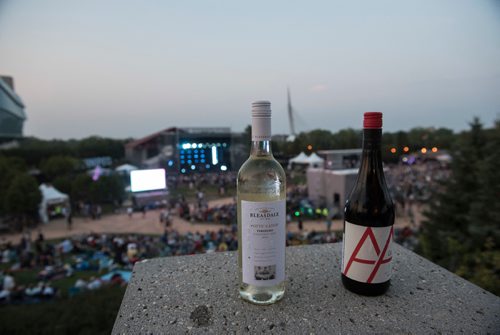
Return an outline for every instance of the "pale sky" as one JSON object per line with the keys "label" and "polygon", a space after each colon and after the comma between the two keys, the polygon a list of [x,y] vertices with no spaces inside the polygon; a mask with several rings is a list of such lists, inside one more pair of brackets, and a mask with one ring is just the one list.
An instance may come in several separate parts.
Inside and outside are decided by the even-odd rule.
{"label": "pale sky", "polygon": [[14,76],[17,92],[25,102],[28,117],[24,129],[25,135],[46,138],[80,138],[92,135],[120,138],[145,136],[161,129],[174,126],[224,126],[240,132],[250,121],[250,105],[254,100],[270,100],[273,106],[273,133],[289,133],[286,109],[286,88],[290,86],[293,105],[297,112],[296,125],[299,132],[319,128],[334,131],[348,127],[361,128],[362,112],[375,110],[384,112],[384,128],[389,131],[432,126],[463,130],[474,116],[479,116],[486,126],[491,126],[495,118],[500,118],[500,0],[323,1],[160,1],[90,0],[80,1],[58,0],[0,0],[0,74]]}

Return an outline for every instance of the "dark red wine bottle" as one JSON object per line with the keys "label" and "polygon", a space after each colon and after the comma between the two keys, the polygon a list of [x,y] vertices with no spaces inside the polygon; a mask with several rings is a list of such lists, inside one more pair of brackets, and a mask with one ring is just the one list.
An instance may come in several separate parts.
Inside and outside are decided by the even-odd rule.
{"label": "dark red wine bottle", "polygon": [[381,152],[382,124],[382,113],[376,112],[369,112],[364,114],[363,145],[361,164],[355,185],[345,205],[344,218],[344,229],[341,274],[343,285],[352,292],[363,295],[379,295],[385,293],[389,287],[392,270],[392,247],[394,216],[394,206],[388,191],[385,180],[382,163]]}

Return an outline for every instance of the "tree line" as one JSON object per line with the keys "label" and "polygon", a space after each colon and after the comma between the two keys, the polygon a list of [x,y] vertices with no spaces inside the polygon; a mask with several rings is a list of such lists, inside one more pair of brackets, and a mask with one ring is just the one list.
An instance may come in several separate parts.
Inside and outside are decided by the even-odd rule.
{"label": "tree line", "polygon": [[[276,141],[272,142],[274,155],[285,157],[292,157],[304,151],[307,154],[321,150],[350,149],[361,148],[362,140],[362,129],[355,129],[349,128],[333,132],[323,129],[318,129],[298,134],[294,141]],[[409,153],[419,151],[424,147],[429,149],[435,147],[447,150],[452,148],[457,139],[461,134],[447,128],[423,128],[419,127],[406,131],[388,132],[384,131],[382,141],[384,160],[388,161],[395,160],[402,153],[404,147],[408,147]],[[249,126],[244,131],[245,137],[250,144],[251,132],[251,127]],[[390,152],[391,147],[396,149],[396,155]]]}
{"label": "tree line", "polygon": [[[109,156],[118,164],[125,162],[125,144],[133,139],[113,139],[94,136],[78,140],[43,140],[32,137],[28,137],[21,140],[18,147],[0,151],[2,156],[20,158],[30,167],[38,167],[47,157],[60,156],[70,157],[81,159],[90,157]],[[362,130],[349,128],[333,132],[322,129],[317,129],[300,133],[294,141],[276,141],[272,142],[274,154],[289,158],[303,151],[309,153],[320,150],[360,148],[362,140]],[[450,149],[460,135],[447,128],[414,128],[408,131],[384,132],[383,139],[383,146],[388,159],[391,158],[389,149],[395,147],[400,154],[403,147],[407,146],[412,151],[417,151],[424,147],[430,148],[435,146],[441,149]],[[247,126],[240,140],[249,148],[251,140],[251,127]]]}
{"label": "tree line", "polygon": [[110,156],[118,163],[124,160],[124,144],[129,140],[119,140],[96,137],[92,137],[81,140],[52,140],[48,141],[34,138],[26,138],[21,140],[18,147],[0,151],[0,216],[4,225],[7,224],[12,229],[18,230],[37,223],[39,207],[42,197],[39,187],[40,183],[49,183],[62,192],[70,196],[72,208],[77,209],[80,203],[90,204],[121,203],[125,198],[124,190],[125,182],[120,175],[112,174],[99,176],[98,180],[93,180],[82,161],[83,158],[103,156]]}
{"label": "tree line", "polygon": [[21,158],[29,167],[38,166],[42,161],[48,157],[57,156],[67,156],[80,159],[84,158],[93,157],[108,156],[115,160],[123,160],[125,156],[125,152],[124,145],[132,139],[114,139],[94,136],[78,140],[73,139],[67,140],[44,140],[33,137],[27,137],[20,140],[18,147],[1,151],[0,152],[4,156]]}
{"label": "tree line", "polygon": [[[500,120],[492,129],[485,129],[479,120],[475,119],[470,125],[470,130],[457,133],[445,128],[433,129],[416,128],[409,131],[385,132],[383,138],[386,160],[397,159],[403,147],[408,146],[411,151],[417,151],[422,147],[435,146],[449,151],[453,158],[451,165],[452,176],[436,189],[428,204],[421,230],[419,252],[432,261],[495,293],[500,295],[500,170],[497,165],[500,160]],[[110,156],[117,162],[124,162],[124,145],[128,140],[114,140],[94,137],[78,141],[46,141],[30,138],[23,140],[18,148],[0,151],[0,217],[9,218],[18,228],[36,221],[41,196],[38,186],[41,182],[48,182],[71,197],[73,204],[81,202],[96,204],[123,200],[124,196],[124,181],[118,175],[102,176],[95,182],[81,164],[81,159],[90,156]],[[361,130],[345,129],[334,133],[319,129],[299,134],[293,142],[273,142],[273,152],[284,157],[291,157],[302,151],[308,152],[317,150],[359,148],[361,144]],[[250,144],[250,127],[246,128],[243,136]],[[391,146],[398,149],[396,156],[388,151]]]}
{"label": "tree line", "polygon": [[470,130],[461,134],[452,149],[451,177],[443,183],[442,187],[436,189],[428,204],[420,236],[420,253],[425,257],[459,275],[500,296],[500,170],[497,165],[500,160],[500,121],[496,121],[495,128],[486,130],[477,118],[470,125]]}

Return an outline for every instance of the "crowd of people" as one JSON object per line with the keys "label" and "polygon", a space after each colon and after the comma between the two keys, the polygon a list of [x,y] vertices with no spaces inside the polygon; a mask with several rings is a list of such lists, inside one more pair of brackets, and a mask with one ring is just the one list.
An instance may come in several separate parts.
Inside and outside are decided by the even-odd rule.
{"label": "crowd of people", "polygon": [[[105,234],[101,235],[93,234],[76,238],[68,238],[61,241],[46,241],[41,232],[33,241],[30,233],[25,233],[19,243],[15,245],[9,242],[1,241],[0,246],[0,262],[2,270],[0,274],[0,302],[29,303],[47,300],[57,297],[61,293],[54,284],[65,278],[76,278],[75,284],[68,293],[86,290],[94,290],[103,286],[114,285],[121,285],[125,282],[120,273],[110,275],[108,279],[104,280],[97,276],[85,281],[77,275],[87,271],[93,271],[99,274],[121,268],[131,267],[139,258],[131,243],[126,243],[122,237],[114,237],[109,239]],[[16,275],[22,273],[32,274],[30,283],[16,284]],[[22,275],[24,283],[27,275]],[[84,288],[81,283],[85,283]]]}
{"label": "crowd of people", "polygon": [[416,227],[415,216],[415,212],[421,209],[421,205],[425,203],[430,199],[431,193],[441,187],[440,182],[448,178],[451,173],[447,165],[437,161],[427,160],[429,161],[416,161],[411,164],[403,164],[391,165],[385,173],[389,190],[395,205],[397,214],[409,217],[413,227]]}
{"label": "crowd of people", "polygon": [[[199,191],[198,194],[202,194],[193,202],[189,203],[183,195],[162,206],[159,215],[159,221],[169,227],[172,221],[172,217],[176,216],[185,220],[193,222],[214,223],[228,225],[236,224],[236,202],[228,204],[222,204],[213,206],[209,206],[208,202],[204,200],[203,192]],[[132,217],[132,210],[130,207],[129,217]]]}
{"label": "crowd of people", "polygon": [[[91,234],[67,238],[61,241],[47,241],[41,232],[34,238],[28,233],[24,234],[18,244],[0,241],[0,258],[3,270],[0,274],[0,303],[31,303],[52,299],[60,295],[71,295],[84,291],[89,291],[112,285],[123,285],[127,282],[119,271],[130,271],[136,262],[144,259],[158,257],[188,255],[221,251],[234,251],[238,249],[238,241],[237,226],[233,224],[214,232],[198,232],[182,234],[175,230],[167,228],[162,236],[152,236],[131,234],[125,235]],[[298,233],[287,232],[287,245],[311,244],[335,242],[337,239],[334,233],[322,233],[302,231]],[[16,284],[16,276],[24,271],[34,271],[32,282],[22,285]],[[59,292],[57,282],[65,278],[70,278],[74,283],[68,292]],[[89,271],[93,274],[87,281],[82,274]],[[99,276],[110,273],[108,280],[104,280]]]}
{"label": "crowd of people", "polygon": [[195,206],[193,212],[193,220],[199,222],[204,222],[221,224],[230,225],[236,223],[236,206],[235,202],[230,204],[217,205],[210,208],[207,203],[201,206]]}
{"label": "crowd of people", "polygon": [[167,177],[167,185],[169,189],[187,188],[190,190],[198,190],[203,189],[209,186],[213,186],[217,187],[218,195],[221,196],[225,196],[227,189],[233,187],[236,183],[236,173],[228,171],[222,174],[218,173],[194,174],[187,175],[171,176]]}
{"label": "crowd of people", "polygon": [[[46,241],[42,233],[38,233],[35,238],[29,233],[24,233],[18,244],[9,243],[0,239],[0,302],[6,303],[13,302],[29,303],[50,300],[63,294],[68,295],[100,289],[105,286],[126,284],[126,271],[130,271],[136,262],[148,258],[197,254],[224,251],[234,251],[238,249],[238,235],[236,221],[236,202],[209,207],[203,191],[207,185],[218,185],[219,194],[224,195],[229,185],[234,185],[235,174],[201,175],[182,176],[168,181],[176,187],[186,186],[194,191],[196,195],[193,201],[189,202],[181,195],[160,211],[160,221],[165,223],[165,231],[162,236],[97,234],[91,234],[68,238],[61,241]],[[395,241],[410,249],[414,249],[418,242],[418,227],[412,219],[414,212],[423,203],[429,199],[431,190],[439,186],[439,182],[449,176],[450,172],[447,168],[438,162],[416,162],[411,164],[389,166],[386,173],[387,182],[399,215],[408,215],[413,225],[403,229],[395,230]],[[335,242],[339,239],[331,230],[331,217],[322,218],[330,222],[326,232],[304,231],[302,220],[293,221],[289,214],[287,220],[288,224],[298,224],[299,229],[297,233],[287,232],[286,245],[314,244]],[[196,222],[222,223],[226,226],[216,231],[180,233],[170,226],[173,215]],[[292,212],[290,206],[306,207],[307,189],[304,185],[290,185],[287,196],[288,212]],[[20,284],[16,283],[17,274],[23,271],[35,271],[32,282]],[[57,282],[65,278],[71,278],[73,284],[68,292],[60,292]],[[96,212],[94,219],[100,218],[100,210],[92,211],[88,213]],[[80,276],[87,271],[92,271],[92,275]],[[108,273],[106,281],[101,277]]]}
{"label": "crowd of people", "polygon": [[[103,287],[127,285],[122,272],[129,273],[136,262],[147,258],[188,255],[215,252],[234,251],[238,249],[238,237],[236,224],[213,232],[198,232],[182,234],[173,229],[166,229],[163,235],[159,237],[133,234],[123,235],[92,234],[65,239],[59,242],[45,241],[41,233],[33,243],[27,233],[18,244],[4,243],[0,246],[2,268],[6,270],[0,272],[0,303],[31,303],[49,300],[62,295],[72,295],[87,291],[99,290]],[[286,240],[287,245],[320,244],[338,242],[336,232],[319,232],[302,230],[296,233],[287,231]],[[410,248],[415,239],[414,231],[409,228],[395,231],[395,240]],[[21,271],[37,270],[32,282],[24,285],[16,285],[16,276]],[[59,292],[57,281],[69,277],[73,283],[68,292]],[[82,275],[91,270],[92,276]],[[107,274],[108,279],[103,279],[103,274]]]}
{"label": "crowd of people", "polygon": [[13,273],[8,271],[6,272],[0,272],[0,281],[3,277],[3,286],[0,292],[0,303],[5,303],[9,302],[18,303],[20,302],[25,303],[33,303],[51,300],[59,294],[58,290],[52,286],[50,282],[41,281],[36,284],[30,284],[26,286],[22,285],[16,285]]}

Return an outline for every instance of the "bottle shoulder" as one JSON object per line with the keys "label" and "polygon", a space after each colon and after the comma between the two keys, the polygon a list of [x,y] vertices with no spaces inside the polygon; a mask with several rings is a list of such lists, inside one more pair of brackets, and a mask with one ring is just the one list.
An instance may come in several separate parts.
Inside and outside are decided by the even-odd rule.
{"label": "bottle shoulder", "polygon": [[348,199],[345,206],[345,220],[351,223],[366,226],[389,226],[393,224],[395,216],[394,207],[393,203],[388,191],[383,188],[376,188],[376,191],[372,188],[363,188],[355,187]]}
{"label": "bottle shoulder", "polygon": [[239,200],[255,200],[259,201],[284,200],[286,197],[286,176],[284,171],[280,164],[275,159],[261,158],[251,158],[245,162],[238,173],[237,184],[237,192]]}
{"label": "bottle shoulder", "polygon": [[279,162],[272,156],[258,157],[253,157],[251,156],[244,162],[240,169],[238,173],[238,179],[245,178],[252,176],[257,177],[261,175],[265,175],[268,177],[274,177],[285,180],[285,172],[283,168]]}

